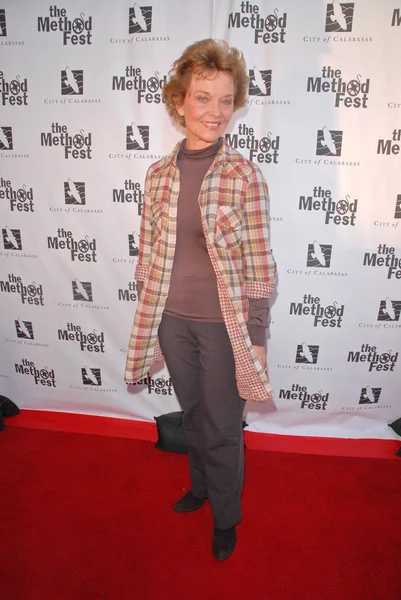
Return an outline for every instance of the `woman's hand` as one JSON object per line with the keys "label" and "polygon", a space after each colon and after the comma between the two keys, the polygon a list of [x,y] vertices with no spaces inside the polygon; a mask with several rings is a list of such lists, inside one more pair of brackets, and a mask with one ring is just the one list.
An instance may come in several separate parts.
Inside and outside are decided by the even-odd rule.
{"label": "woman's hand", "polygon": [[265,347],[263,346],[253,346],[253,349],[259,362],[264,369],[266,368],[266,354]]}

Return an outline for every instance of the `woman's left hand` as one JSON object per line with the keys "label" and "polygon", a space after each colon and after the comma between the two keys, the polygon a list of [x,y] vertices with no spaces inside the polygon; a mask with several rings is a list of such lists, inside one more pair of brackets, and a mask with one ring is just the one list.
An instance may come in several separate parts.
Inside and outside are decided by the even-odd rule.
{"label": "woman's left hand", "polygon": [[266,354],[265,347],[263,346],[253,346],[253,349],[259,362],[263,368],[266,368]]}

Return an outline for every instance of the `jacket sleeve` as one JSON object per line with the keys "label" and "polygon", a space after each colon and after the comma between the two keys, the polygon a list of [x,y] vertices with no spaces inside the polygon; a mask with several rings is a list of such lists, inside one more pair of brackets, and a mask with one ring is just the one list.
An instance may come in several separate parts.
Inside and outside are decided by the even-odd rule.
{"label": "jacket sleeve", "polygon": [[243,208],[242,239],[242,250],[246,297],[258,299],[269,297],[274,290],[276,283],[276,264],[270,246],[268,189],[260,169],[252,164],[252,171],[247,188]]}
{"label": "jacket sleeve", "polygon": [[139,244],[139,249],[138,260],[134,276],[137,282],[143,282],[147,277],[153,243],[152,231],[150,219],[151,210],[150,209],[150,199],[151,177],[149,168],[146,175],[145,183],[144,198],[142,209]]}

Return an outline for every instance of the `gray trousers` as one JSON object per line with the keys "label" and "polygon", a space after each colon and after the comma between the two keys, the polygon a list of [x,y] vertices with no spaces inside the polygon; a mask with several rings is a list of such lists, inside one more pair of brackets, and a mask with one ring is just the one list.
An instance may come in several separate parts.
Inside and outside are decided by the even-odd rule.
{"label": "gray trousers", "polygon": [[224,323],[213,323],[189,321],[164,314],[159,329],[159,341],[178,399],[184,413],[183,426],[189,450],[189,463],[192,493],[197,498],[209,498],[213,514],[215,526],[222,529],[233,526],[241,521],[241,495],[243,483],[244,453],[242,421],[245,402],[238,393],[235,377],[235,368],[232,348]]}

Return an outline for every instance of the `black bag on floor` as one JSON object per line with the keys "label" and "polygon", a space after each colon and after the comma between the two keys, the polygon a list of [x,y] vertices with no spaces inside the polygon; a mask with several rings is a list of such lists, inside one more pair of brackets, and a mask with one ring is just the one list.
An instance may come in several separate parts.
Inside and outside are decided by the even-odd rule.
{"label": "black bag on floor", "polygon": [[1,410],[3,416],[6,417],[11,417],[16,415],[19,414],[20,410],[16,404],[8,398],[2,395],[0,395],[0,412]]}
{"label": "black bag on floor", "polygon": [[398,419],[389,424],[389,425],[397,435],[401,436],[401,418],[398,418]]}
{"label": "black bag on floor", "polygon": [[158,434],[158,440],[155,445],[156,448],[168,452],[187,454],[188,450],[182,423],[183,411],[178,411],[176,412],[168,413],[155,418]]}

